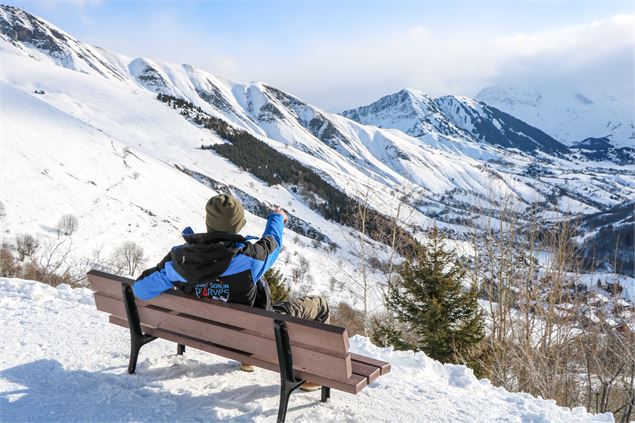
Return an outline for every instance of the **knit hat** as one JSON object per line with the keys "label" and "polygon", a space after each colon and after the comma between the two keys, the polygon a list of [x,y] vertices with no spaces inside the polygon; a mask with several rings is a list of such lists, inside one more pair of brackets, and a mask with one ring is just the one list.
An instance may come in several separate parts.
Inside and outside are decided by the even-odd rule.
{"label": "knit hat", "polygon": [[210,198],[206,205],[206,224],[208,232],[222,232],[236,234],[243,228],[246,223],[244,216],[244,210],[240,201],[236,198],[230,195],[225,194],[221,194]]}

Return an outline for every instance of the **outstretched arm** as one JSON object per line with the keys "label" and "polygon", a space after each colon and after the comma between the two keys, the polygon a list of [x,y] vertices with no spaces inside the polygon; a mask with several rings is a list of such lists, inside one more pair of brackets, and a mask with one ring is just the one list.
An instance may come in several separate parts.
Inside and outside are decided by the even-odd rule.
{"label": "outstretched arm", "polygon": [[282,245],[283,228],[288,219],[286,213],[281,209],[276,209],[268,218],[266,226],[262,236],[255,244],[248,244],[242,254],[252,258],[251,273],[252,271],[252,278],[254,282],[260,280],[264,274],[275,262],[280,252]]}

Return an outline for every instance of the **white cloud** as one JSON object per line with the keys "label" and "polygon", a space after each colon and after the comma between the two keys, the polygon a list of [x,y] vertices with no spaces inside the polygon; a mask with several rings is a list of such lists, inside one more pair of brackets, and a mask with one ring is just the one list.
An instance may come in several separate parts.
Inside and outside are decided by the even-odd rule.
{"label": "white cloud", "polygon": [[232,78],[238,69],[238,64],[232,55],[223,53],[225,45],[230,44],[221,37],[217,37],[186,26],[174,14],[169,12],[155,11],[142,22],[135,22],[125,18],[118,19],[111,23],[107,33],[102,32],[103,28],[88,25],[87,33],[82,40],[91,44],[97,45],[131,57],[146,57],[174,63],[188,63],[222,76]]}
{"label": "white cloud", "polygon": [[[419,88],[432,95],[455,94],[475,95],[483,86],[512,78],[547,78],[555,75],[574,74],[607,59],[616,60],[616,51],[626,55],[621,61],[621,83],[628,83],[623,76],[633,72],[632,59],[634,16],[620,16],[586,25],[530,34],[494,35],[485,30],[470,30],[434,32],[422,27],[407,28],[400,32],[346,40],[326,38],[306,43],[302,52],[265,50],[257,52],[255,57],[236,59],[241,71],[234,77],[265,80],[333,111],[367,103],[403,87]],[[610,66],[603,66],[608,73],[594,75],[599,79],[615,79]],[[628,66],[628,48],[631,52],[630,70]]]}
{"label": "white cloud", "polygon": [[[293,47],[266,44],[260,40],[239,40],[217,37],[188,28],[169,14],[157,14],[120,32],[114,27],[106,40],[108,47],[134,56],[145,55],[168,61],[190,63],[222,76],[238,80],[263,80],[330,110],[338,110],[363,104],[405,87],[416,87],[432,95],[455,94],[474,95],[484,86],[515,79],[538,80],[585,75],[584,79],[607,80],[632,86],[635,15],[621,15],[588,24],[533,33],[497,34],[490,28],[476,27],[435,31],[419,25],[390,33],[366,33],[344,39],[326,33],[319,38],[302,40]],[[595,75],[586,75],[591,70]]]}

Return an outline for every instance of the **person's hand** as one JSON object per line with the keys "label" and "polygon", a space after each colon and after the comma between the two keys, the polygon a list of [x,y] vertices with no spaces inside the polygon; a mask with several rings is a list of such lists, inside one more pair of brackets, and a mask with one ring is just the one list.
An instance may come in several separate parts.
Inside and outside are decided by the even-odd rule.
{"label": "person's hand", "polygon": [[273,212],[279,214],[283,216],[284,221],[283,221],[285,225],[286,225],[288,221],[288,217],[286,213],[281,207],[277,207]]}

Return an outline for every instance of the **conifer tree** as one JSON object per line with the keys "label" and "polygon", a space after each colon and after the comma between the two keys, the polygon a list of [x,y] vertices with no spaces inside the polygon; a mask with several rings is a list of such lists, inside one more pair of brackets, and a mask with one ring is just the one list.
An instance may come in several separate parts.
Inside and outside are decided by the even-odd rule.
{"label": "conifer tree", "polygon": [[280,301],[284,301],[288,300],[289,296],[290,289],[286,285],[283,277],[281,273],[278,269],[274,268],[270,268],[265,274],[265,278],[269,286],[271,292],[272,298],[273,303]]}
{"label": "conifer tree", "polygon": [[384,299],[387,311],[395,318],[397,325],[388,321],[378,324],[373,333],[373,340],[385,346],[390,345],[400,350],[408,350],[423,351],[432,358],[445,362],[460,362],[471,353],[484,337],[483,318],[477,303],[477,287],[467,289],[462,285],[466,271],[457,258],[454,252],[444,247],[444,237],[438,229],[434,228],[431,232],[427,242],[417,247],[412,258],[406,260],[398,271],[398,279],[390,283]]}

